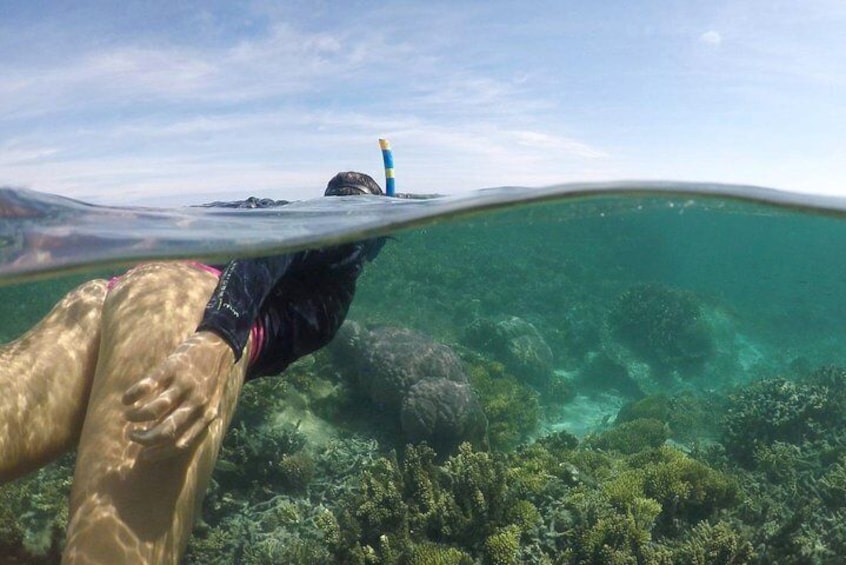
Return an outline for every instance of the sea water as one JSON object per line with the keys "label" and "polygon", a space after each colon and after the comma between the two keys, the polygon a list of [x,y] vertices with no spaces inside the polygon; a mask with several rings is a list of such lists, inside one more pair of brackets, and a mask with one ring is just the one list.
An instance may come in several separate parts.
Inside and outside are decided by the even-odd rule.
{"label": "sea water", "polygon": [[[287,251],[388,233],[391,240],[361,277],[349,318],[369,328],[389,326],[407,329],[450,347],[461,359],[488,420],[488,444],[429,455],[425,448],[407,447],[395,409],[370,402],[326,350],[301,360],[284,374],[247,385],[185,560],[189,563],[520,563],[825,563],[846,553],[846,315],[846,229],[842,202],[739,187],[664,184],[658,185],[573,185],[540,191],[505,189],[419,203],[350,198],[334,207],[324,200],[275,211],[143,210],[105,209],[19,192],[6,194],[1,272],[9,283],[0,290],[0,339],[11,340],[31,326],[66,292],[87,278],[110,276],[143,259],[196,257],[213,259]],[[29,478],[0,488],[0,549],[24,559],[49,560],[60,546],[72,454]]]}

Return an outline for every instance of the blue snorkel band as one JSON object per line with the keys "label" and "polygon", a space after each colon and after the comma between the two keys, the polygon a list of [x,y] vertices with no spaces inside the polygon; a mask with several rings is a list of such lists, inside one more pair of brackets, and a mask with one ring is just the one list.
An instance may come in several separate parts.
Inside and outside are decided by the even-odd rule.
{"label": "blue snorkel band", "polygon": [[388,140],[379,138],[380,147],[382,151],[386,182],[385,189],[386,196],[395,196],[395,183],[393,158],[391,148]]}

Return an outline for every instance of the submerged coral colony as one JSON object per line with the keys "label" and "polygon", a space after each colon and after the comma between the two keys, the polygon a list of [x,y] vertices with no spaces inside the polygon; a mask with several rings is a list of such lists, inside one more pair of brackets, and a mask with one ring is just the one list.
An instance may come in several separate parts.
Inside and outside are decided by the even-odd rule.
{"label": "submerged coral colony", "polygon": [[[630,284],[616,290],[610,299],[558,307],[551,293],[545,309],[534,309],[510,285],[503,269],[500,289],[479,289],[456,269],[406,263],[411,255],[389,250],[369,274],[352,315],[330,347],[293,365],[282,377],[261,379],[246,387],[185,558],[186,563],[512,564],[525,563],[667,564],[672,563],[828,563],[846,550],[846,368],[794,365],[790,371],[768,375],[733,329],[731,317],[699,295],[660,284]],[[0,554],[17,556],[21,562],[49,562],[62,545],[71,457],[0,490]],[[501,310],[503,304],[517,305],[518,312]],[[381,291],[368,289],[378,275]],[[385,287],[394,300],[385,306]]]}

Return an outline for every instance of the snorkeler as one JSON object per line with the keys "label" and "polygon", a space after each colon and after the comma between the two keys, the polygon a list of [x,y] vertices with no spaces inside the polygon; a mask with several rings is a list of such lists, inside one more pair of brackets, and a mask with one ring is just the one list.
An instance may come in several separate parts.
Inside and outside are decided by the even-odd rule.
{"label": "snorkeler", "polygon": [[[194,262],[164,262],[141,264],[117,279],[88,281],[67,295],[42,321],[20,338],[0,350],[0,484],[26,473],[79,446],[69,505],[69,523],[63,563],[177,563],[183,553],[244,380],[281,372],[293,361],[327,344],[344,321],[364,264],[377,256],[384,242],[383,237],[320,249],[269,257],[233,260],[221,270]],[[347,171],[331,178],[324,195],[382,195],[381,188],[369,175]],[[263,207],[282,203],[253,199],[230,206]]]}

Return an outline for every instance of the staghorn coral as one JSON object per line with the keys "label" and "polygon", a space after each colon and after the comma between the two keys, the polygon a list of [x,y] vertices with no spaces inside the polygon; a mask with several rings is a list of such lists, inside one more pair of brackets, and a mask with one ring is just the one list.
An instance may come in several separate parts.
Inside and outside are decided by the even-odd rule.
{"label": "staghorn coral", "polygon": [[515,565],[519,563],[520,535],[521,529],[517,526],[513,525],[501,529],[488,537],[484,543],[484,563],[488,565]]}
{"label": "staghorn coral", "polygon": [[798,383],[781,378],[755,382],[730,395],[728,409],[723,419],[722,441],[728,455],[747,467],[754,463],[754,455],[759,445],[768,445],[778,441],[800,445],[804,442],[818,439],[827,434],[829,430],[843,420],[838,402],[828,391],[827,387],[805,383]]}
{"label": "staghorn coral", "polygon": [[737,499],[738,485],[731,478],[674,448],[667,446],[636,454],[629,459],[629,466],[643,476],[643,493],[662,504],[661,523],[665,533],[670,532],[679,521],[694,523],[710,516],[719,509],[731,507]]}
{"label": "staghorn coral", "polygon": [[[434,462],[436,452],[424,445],[407,447],[402,464],[394,458],[383,458],[362,474],[360,488],[347,501],[339,515],[339,522],[346,538],[336,557],[343,561],[372,560],[379,563],[392,563],[415,554],[415,547],[420,544],[444,543],[463,551],[477,552],[488,538],[511,526],[523,531],[518,524],[510,522],[510,517],[524,525],[531,522],[529,507],[522,506],[522,512],[515,514],[513,508],[517,499],[508,487],[505,461],[487,453],[474,451],[467,442],[459,447],[458,453],[439,465]],[[391,557],[384,553],[384,540],[388,540],[392,549]]]}
{"label": "staghorn coral", "polygon": [[476,562],[470,555],[454,547],[445,546],[432,543],[422,543],[414,546],[410,551],[406,561],[407,565],[472,565]]}
{"label": "staghorn coral", "polygon": [[[305,456],[301,455],[286,463],[285,458],[299,453],[305,445],[305,438],[294,426],[273,426],[265,424],[250,428],[242,421],[238,421],[229,431],[220,452],[216,467],[218,481],[227,488],[238,489],[262,489],[269,485],[289,486],[297,489],[308,476],[306,465]],[[300,470],[294,467],[294,463],[300,463]]]}
{"label": "staghorn coral", "polygon": [[694,526],[687,534],[683,543],[672,550],[672,562],[694,565],[708,565],[713,564],[740,565],[751,562],[756,556],[750,541],[742,536],[737,525],[722,521],[713,524],[706,521],[702,521]]}

